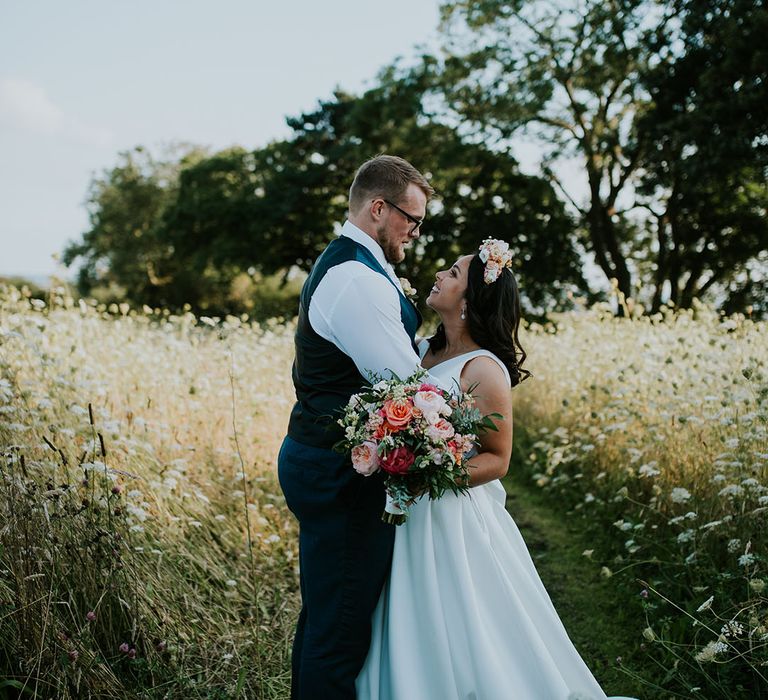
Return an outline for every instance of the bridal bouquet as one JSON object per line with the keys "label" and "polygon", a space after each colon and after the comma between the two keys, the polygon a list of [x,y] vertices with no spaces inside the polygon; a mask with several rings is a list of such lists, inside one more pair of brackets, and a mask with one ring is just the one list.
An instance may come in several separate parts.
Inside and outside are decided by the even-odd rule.
{"label": "bridal bouquet", "polygon": [[440,498],[446,490],[463,494],[469,487],[469,475],[466,463],[467,455],[474,448],[478,432],[489,429],[496,429],[491,416],[482,416],[469,393],[451,393],[423,381],[426,371],[420,370],[406,380],[373,378],[371,387],[352,396],[338,422],[345,429],[345,438],[335,446],[340,450],[350,452],[354,469],[367,477],[381,469],[385,474],[387,502],[382,518],[386,522],[400,525],[406,520],[408,505],[425,493],[432,499]]}

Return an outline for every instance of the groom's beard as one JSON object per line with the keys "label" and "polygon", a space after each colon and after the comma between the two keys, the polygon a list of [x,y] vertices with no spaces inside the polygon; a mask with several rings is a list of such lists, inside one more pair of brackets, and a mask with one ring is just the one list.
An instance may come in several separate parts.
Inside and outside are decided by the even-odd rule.
{"label": "groom's beard", "polygon": [[381,247],[387,262],[393,265],[402,262],[405,256],[404,252],[402,247],[404,243],[393,240],[393,236],[387,230],[386,226],[382,226],[377,231],[378,242]]}

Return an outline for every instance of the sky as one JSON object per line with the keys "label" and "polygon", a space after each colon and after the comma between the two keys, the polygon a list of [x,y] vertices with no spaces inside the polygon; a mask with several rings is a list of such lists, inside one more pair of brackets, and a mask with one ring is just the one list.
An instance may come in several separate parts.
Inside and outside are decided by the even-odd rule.
{"label": "sky", "polygon": [[0,274],[39,277],[55,273],[71,276],[53,258],[69,241],[78,240],[89,225],[84,203],[91,178],[118,163],[118,153],[140,144],[159,154],[164,144],[187,142],[219,149],[236,144],[253,149],[290,134],[284,119],[310,109],[339,87],[350,92],[359,92],[374,81],[377,71],[399,56],[412,56],[416,46],[436,41],[439,0],[389,0],[386,4],[369,0],[209,0],[112,0],[4,0],[0,5]]}

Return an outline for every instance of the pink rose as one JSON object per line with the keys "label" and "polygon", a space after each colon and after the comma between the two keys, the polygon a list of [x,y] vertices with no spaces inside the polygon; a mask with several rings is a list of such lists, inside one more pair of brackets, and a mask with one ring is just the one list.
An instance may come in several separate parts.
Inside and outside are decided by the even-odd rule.
{"label": "pink rose", "polygon": [[398,447],[393,450],[382,459],[380,463],[381,468],[385,471],[392,474],[406,474],[415,460],[415,456],[411,450],[406,447]]}
{"label": "pink rose", "polygon": [[432,384],[428,383],[422,383],[418,390],[421,391],[430,391],[432,392],[439,393],[440,391],[438,387]]}
{"label": "pink rose", "polygon": [[446,420],[442,418],[433,424],[428,426],[426,433],[429,438],[434,441],[450,438],[456,433],[452,425]]}
{"label": "pink rose", "polygon": [[385,418],[387,422],[394,430],[398,430],[406,426],[413,419],[413,405],[410,399],[390,399],[384,403],[382,409]]}
{"label": "pink rose", "polygon": [[420,391],[414,395],[413,402],[415,407],[422,411],[425,416],[436,413],[446,415],[450,415],[451,411],[443,397],[439,393],[432,391]]}
{"label": "pink rose", "polygon": [[355,470],[364,476],[369,476],[377,471],[379,467],[379,462],[376,443],[370,441],[366,441],[352,448],[351,455],[352,463]]}

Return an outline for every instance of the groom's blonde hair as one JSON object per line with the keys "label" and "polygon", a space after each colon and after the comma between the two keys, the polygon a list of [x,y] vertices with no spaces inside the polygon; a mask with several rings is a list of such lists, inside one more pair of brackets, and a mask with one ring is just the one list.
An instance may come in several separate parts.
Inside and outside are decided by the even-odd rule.
{"label": "groom's blonde hair", "polygon": [[411,182],[416,185],[424,192],[428,200],[434,194],[434,190],[424,176],[413,166],[407,161],[400,157],[388,155],[378,155],[368,160],[358,168],[349,192],[349,207],[350,213],[357,213],[366,202],[376,198],[387,199],[396,203],[402,198]]}

